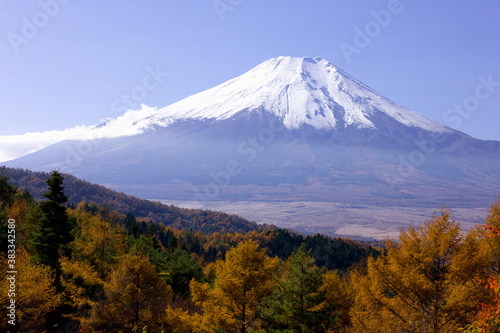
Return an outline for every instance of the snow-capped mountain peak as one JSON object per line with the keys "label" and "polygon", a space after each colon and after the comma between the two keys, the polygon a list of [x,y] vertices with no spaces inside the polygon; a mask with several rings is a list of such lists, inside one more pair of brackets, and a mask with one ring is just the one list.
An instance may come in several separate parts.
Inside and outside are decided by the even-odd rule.
{"label": "snow-capped mountain peak", "polygon": [[156,127],[167,127],[181,120],[208,120],[219,121],[229,119],[250,112],[265,112],[277,118],[289,129],[300,129],[304,124],[320,130],[334,131],[347,128],[382,130],[393,133],[391,126],[397,123],[410,127],[432,132],[450,132],[450,129],[404,108],[390,101],[322,58],[282,57],[271,58],[245,73],[210,89],[198,93],[161,109],[143,105],[140,110],[130,110],[117,118],[109,118],[96,125],[75,127],[70,129],[11,136],[0,136],[0,159],[5,161],[28,154],[63,140],[84,140],[130,136],[144,133]]}
{"label": "snow-capped mountain peak", "polygon": [[230,118],[243,111],[264,110],[279,118],[288,129],[297,129],[305,124],[320,129],[334,130],[341,127],[352,126],[359,128],[377,128],[371,120],[383,114],[409,127],[418,127],[427,131],[438,132],[448,131],[446,127],[403,108],[385,98],[322,58],[282,57],[270,59],[241,75],[212,88],[186,98],[178,102],[159,110],[152,122],[164,123],[184,119],[210,119],[221,120]]}

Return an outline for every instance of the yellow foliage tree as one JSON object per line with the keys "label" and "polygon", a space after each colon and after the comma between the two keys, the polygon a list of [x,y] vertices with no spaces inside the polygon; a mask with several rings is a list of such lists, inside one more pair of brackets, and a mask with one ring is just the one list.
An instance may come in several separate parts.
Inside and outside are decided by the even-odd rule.
{"label": "yellow foliage tree", "polygon": [[10,207],[9,208],[8,217],[9,219],[13,219],[19,222],[23,222],[24,218],[28,211],[28,203],[25,196],[23,194],[22,190],[18,190],[14,199],[14,201]]}
{"label": "yellow foliage tree", "polygon": [[116,268],[111,271],[108,281],[106,281],[102,300],[94,303],[92,307],[90,316],[81,320],[82,327],[97,331],[130,332],[136,331],[141,332],[145,330],[154,332],[158,332],[166,326],[165,311],[171,302],[172,290],[158,275],[154,267],[147,258],[140,254],[127,254],[121,258]]}
{"label": "yellow foliage tree", "polygon": [[490,256],[492,260],[492,266],[491,275],[487,281],[487,289],[490,293],[491,299],[490,301],[481,303],[480,308],[481,309],[475,322],[470,325],[467,332],[479,332],[483,333],[498,332],[500,331],[500,249],[500,197],[490,208],[484,228],[490,248]]}
{"label": "yellow foliage tree", "polygon": [[335,304],[335,308],[338,313],[338,320],[335,327],[337,330],[344,329],[348,329],[350,326],[350,311],[354,303],[354,294],[353,289],[349,282],[347,277],[343,277],[334,271],[330,271],[325,274],[322,288],[320,290],[326,292],[326,304]]}
{"label": "yellow foliage tree", "polygon": [[96,269],[87,262],[76,260],[73,258],[62,257],[60,260],[62,274],[61,278],[61,282],[67,299],[66,303],[77,310],[67,317],[80,323],[85,320],[89,310],[93,307],[97,306],[95,302],[99,302],[102,298],[105,281],[101,279]]}
{"label": "yellow foliage tree", "polygon": [[14,198],[13,196],[13,201],[8,210],[7,219],[12,219],[16,221],[16,244],[26,246],[27,250],[30,251],[31,241],[35,228],[34,222],[38,220],[41,216],[41,212],[38,208],[29,194],[18,188]]}
{"label": "yellow foliage tree", "polygon": [[110,268],[115,262],[118,257],[126,253],[127,247],[124,228],[120,226],[112,224],[104,220],[100,216],[96,216],[79,209],[69,211],[69,216],[76,219],[77,227],[77,231],[74,241],[74,255],[78,260],[87,262],[94,266],[99,273],[102,279],[106,276]]}
{"label": "yellow foliage tree", "polygon": [[192,319],[197,325],[196,332],[211,332],[215,327],[231,332],[246,332],[250,328],[258,326],[257,308],[263,298],[271,294],[278,262],[278,258],[269,258],[256,242],[250,240],[242,242],[236,247],[227,252],[225,260],[217,262],[215,283],[212,289],[209,285],[192,281],[190,287],[193,300],[203,311],[203,315],[194,315]]}
{"label": "yellow foliage tree", "polygon": [[[19,332],[36,333],[45,331],[46,319],[48,314],[55,310],[58,306],[62,304],[62,299],[61,295],[57,293],[53,284],[54,280],[54,275],[49,268],[35,263],[33,259],[27,251],[22,247],[17,247],[15,268],[18,274],[14,274],[15,282],[13,284],[15,287],[11,290],[10,282],[14,280],[8,280],[12,274],[2,274],[2,278],[0,281],[0,303],[2,306],[0,309],[0,314],[2,318],[0,322],[0,330],[3,332]],[[10,319],[7,315],[7,304],[10,304],[11,299],[15,299],[15,327],[8,323]],[[0,263],[1,267],[8,267],[6,258],[1,258]]]}
{"label": "yellow foliage tree", "polygon": [[493,261],[492,269],[492,275],[500,275],[500,198],[491,205],[488,213],[486,218],[485,229],[486,234],[488,243],[490,247],[490,255]]}
{"label": "yellow foliage tree", "polygon": [[204,332],[199,329],[200,325],[199,321],[200,317],[199,315],[192,315],[186,310],[176,307],[168,306],[165,313],[165,326],[169,328],[171,332],[179,333],[183,333]]}
{"label": "yellow foliage tree", "polygon": [[63,256],[59,259],[62,273],[61,282],[65,292],[68,305],[72,306],[76,311],[68,317],[81,323],[87,317],[90,309],[96,306],[96,302],[101,301],[106,278],[118,259],[126,253],[127,247],[123,228],[111,225],[99,216],[95,216],[81,209],[69,210],[69,217],[75,219],[77,231],[72,246],[73,250],[71,258]]}
{"label": "yellow foliage tree", "polygon": [[417,227],[412,226],[406,231],[401,232],[399,243],[388,241],[387,254],[375,259],[369,258],[367,266],[367,275],[353,274],[353,281],[357,288],[356,301],[351,312],[355,332],[450,332],[468,324],[477,312],[477,304],[488,296],[481,282],[485,280],[487,270],[491,262],[488,258],[488,251],[485,245],[483,233],[473,229],[466,237],[461,233],[459,224],[450,219],[450,212],[446,210],[434,215],[433,219]]}

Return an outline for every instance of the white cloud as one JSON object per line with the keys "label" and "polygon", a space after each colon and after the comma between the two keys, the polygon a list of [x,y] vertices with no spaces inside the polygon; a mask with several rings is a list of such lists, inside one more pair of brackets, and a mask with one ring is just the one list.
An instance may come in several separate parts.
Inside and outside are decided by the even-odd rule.
{"label": "white cloud", "polygon": [[113,138],[141,134],[156,124],[163,126],[168,126],[172,121],[165,121],[159,122],[152,117],[157,113],[158,109],[142,105],[140,110],[130,110],[121,116],[114,118],[110,118],[97,125],[87,126],[78,126],[70,129],[28,133],[21,135],[0,136],[0,162],[4,162],[21,157],[39,150],[61,141],[68,140],[92,140],[104,138]]}

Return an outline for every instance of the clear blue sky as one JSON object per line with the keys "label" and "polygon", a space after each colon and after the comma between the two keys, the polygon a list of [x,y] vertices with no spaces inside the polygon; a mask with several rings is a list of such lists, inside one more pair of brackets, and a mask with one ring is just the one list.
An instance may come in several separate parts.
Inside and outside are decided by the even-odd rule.
{"label": "clear blue sky", "polygon": [[[119,115],[113,102],[142,84],[149,70],[159,69],[170,74],[140,99],[149,106],[163,107],[241,74],[268,59],[279,55],[322,57],[404,107],[478,138],[500,140],[500,0],[474,1],[402,1],[294,0],[213,0],[97,1],[56,0],[24,1],[0,0],[0,89],[1,135],[22,134],[27,132],[63,129],[83,124],[92,125],[102,119]],[[448,112],[448,123],[442,116],[455,104],[463,104],[466,99],[472,112],[460,115],[455,111]],[[499,83],[495,86],[481,87],[480,76]],[[356,48],[358,52],[346,56],[346,44]],[[357,36],[359,30],[370,33],[367,40]],[[373,13],[381,15],[377,23]],[[390,18],[381,14],[389,12]]]}

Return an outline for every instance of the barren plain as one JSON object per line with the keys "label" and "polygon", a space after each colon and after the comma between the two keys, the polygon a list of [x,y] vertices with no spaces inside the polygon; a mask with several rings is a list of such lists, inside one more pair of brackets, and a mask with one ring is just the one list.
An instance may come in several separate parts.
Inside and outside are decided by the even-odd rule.
{"label": "barren plain", "polygon": [[[409,225],[423,223],[427,220],[431,219],[434,212],[438,213],[443,207],[428,208],[414,207],[384,207],[364,205],[352,205],[343,203],[329,202],[294,201],[212,201],[202,202],[153,199],[153,200],[186,208],[205,209],[215,210],[237,215],[247,219],[261,223],[273,224],[282,228],[290,228],[299,232],[309,234],[320,233],[332,236],[345,237],[354,239],[381,240],[387,238],[398,238],[401,229],[406,229]],[[484,223],[487,212],[486,208],[457,208],[449,207],[453,219],[460,223],[462,230],[468,232],[474,225]]]}

